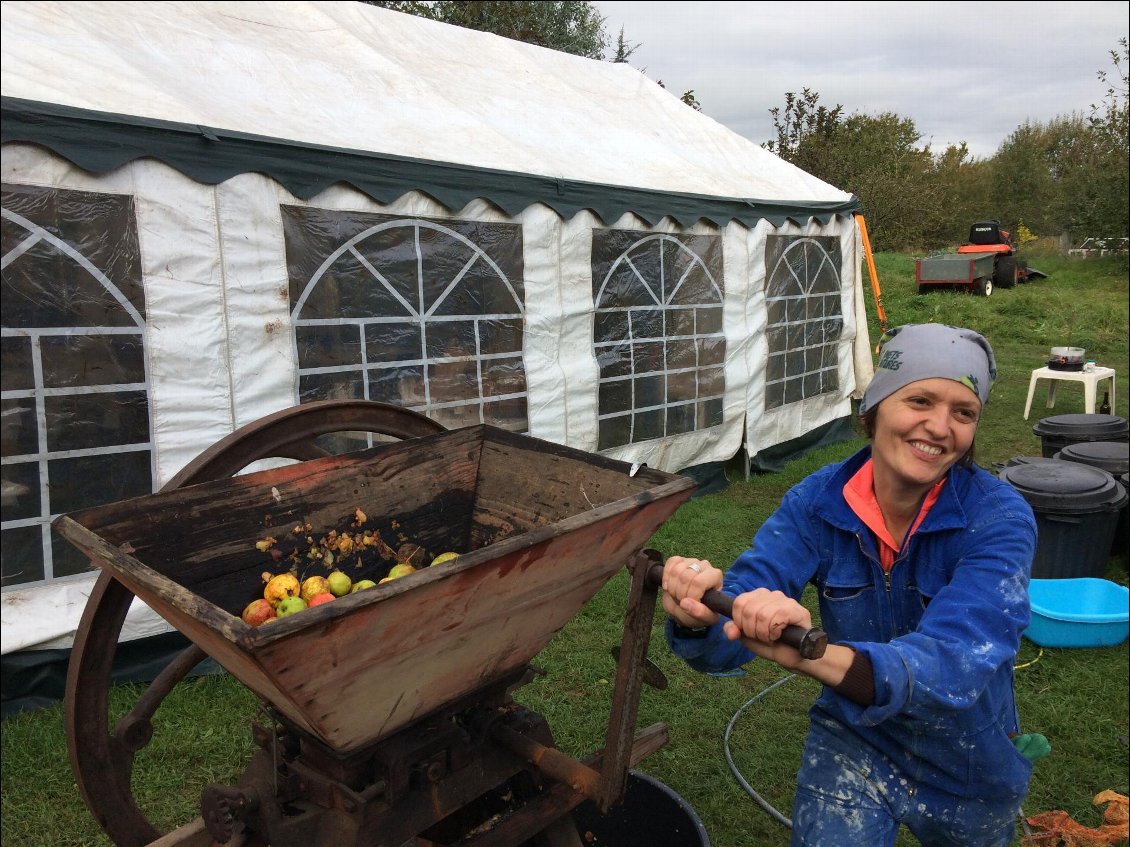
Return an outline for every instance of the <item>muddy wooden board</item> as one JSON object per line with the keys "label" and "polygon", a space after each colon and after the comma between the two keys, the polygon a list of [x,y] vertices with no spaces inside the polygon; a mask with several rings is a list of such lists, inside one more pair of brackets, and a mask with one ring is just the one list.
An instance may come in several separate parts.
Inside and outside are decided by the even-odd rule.
{"label": "muddy wooden board", "polygon": [[[625,463],[483,425],[409,440],[354,455],[313,461],[136,498],[60,517],[55,528],[282,714],[341,752],[358,749],[523,667],[694,492],[692,480],[642,467],[634,476]],[[237,616],[246,604],[262,593],[262,571],[281,572],[309,535],[373,528],[394,547],[404,539],[433,552],[456,550],[460,558],[252,629]],[[394,560],[371,556],[341,557],[333,564],[357,578],[382,578]],[[278,565],[255,544],[270,535],[287,558]],[[321,562],[301,567],[300,577],[328,571]],[[353,527],[357,508],[367,516],[363,526]]]}

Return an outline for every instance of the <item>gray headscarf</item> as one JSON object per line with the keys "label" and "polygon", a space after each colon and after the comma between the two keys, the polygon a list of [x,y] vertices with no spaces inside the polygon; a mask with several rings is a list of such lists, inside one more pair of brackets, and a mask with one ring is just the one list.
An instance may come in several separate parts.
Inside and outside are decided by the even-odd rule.
{"label": "gray headscarf", "polygon": [[995,358],[991,346],[983,336],[972,330],[941,324],[907,324],[890,330],[881,338],[879,360],[874,377],[866,389],[858,413],[863,415],[892,393],[915,381],[932,378],[945,378],[957,381],[971,389],[980,399],[982,406],[987,404],[991,385],[997,374]]}

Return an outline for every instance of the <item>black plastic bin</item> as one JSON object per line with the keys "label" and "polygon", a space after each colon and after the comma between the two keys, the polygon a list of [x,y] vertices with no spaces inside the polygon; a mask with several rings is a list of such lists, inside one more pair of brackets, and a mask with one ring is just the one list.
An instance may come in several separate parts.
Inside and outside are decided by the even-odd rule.
{"label": "black plastic bin", "polygon": [[1021,465],[1054,461],[1057,459],[1040,456],[1025,456],[1015,456],[1003,463],[994,463],[995,472],[999,475],[999,471],[1008,468],[1016,467]]}
{"label": "black plastic bin", "polygon": [[1033,426],[1033,433],[1042,438],[1042,456],[1052,458],[1059,451],[1070,445],[1091,442],[1125,442],[1130,440],[1130,425],[1126,419],[1118,416],[1095,414],[1067,414],[1044,418]]}
{"label": "black plastic bin", "polygon": [[[1056,454],[1056,459],[1076,462],[1105,470],[1121,482],[1124,488],[1127,488],[1126,477],[1130,469],[1130,442],[1089,442],[1070,445],[1064,448]],[[1124,505],[1119,513],[1116,532],[1112,543],[1111,554],[1125,554],[1127,549],[1130,506]]]}
{"label": "black plastic bin", "polygon": [[1085,577],[1104,578],[1120,512],[1127,502],[1127,490],[1108,472],[1088,465],[1066,461],[1053,461],[1019,465],[1001,470],[999,477],[1015,487],[1032,507],[1037,522],[1038,540],[1032,571],[1032,578],[1064,578]]}
{"label": "black plastic bin", "polygon": [[[1112,553],[1130,556],[1130,504],[1121,510],[1117,529],[1112,547]],[[1120,482],[1130,495],[1130,473],[1123,473],[1119,478]]]}
{"label": "black plastic bin", "polygon": [[594,847],[710,847],[710,842],[703,824],[693,809],[675,792],[663,783],[645,774],[629,770],[626,794],[621,804],[610,809],[607,815],[601,815],[595,805],[587,800],[574,810],[573,817],[584,844]]}
{"label": "black plastic bin", "polygon": [[1066,446],[1055,455],[1056,459],[1076,462],[1100,468],[1117,477],[1130,472],[1130,442],[1086,442]]}

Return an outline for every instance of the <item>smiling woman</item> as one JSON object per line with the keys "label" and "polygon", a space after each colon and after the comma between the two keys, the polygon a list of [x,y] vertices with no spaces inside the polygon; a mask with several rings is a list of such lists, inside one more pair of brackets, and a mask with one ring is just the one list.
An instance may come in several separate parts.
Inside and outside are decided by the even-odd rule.
{"label": "smiling woman", "polygon": [[[980,333],[938,323],[894,328],[882,338],[878,368],[859,406],[870,445],[851,457],[816,472],[793,488],[725,574],[705,560],[671,556],[663,572],[669,646],[697,671],[727,673],[759,656],[825,686],[814,708],[793,804],[792,845],[865,844],[890,847],[904,825],[924,844],[1010,845],[1033,763],[1010,740],[1020,734],[1011,673],[1030,614],[1026,591],[1036,542],[1033,511],[1015,489],[973,464],[969,454],[997,367],[992,348]],[[780,638],[785,626],[811,627],[813,615],[800,601],[808,583],[817,589],[822,625],[833,642],[821,658],[807,659]],[[732,620],[724,622],[700,601],[713,588],[733,596]]]}
{"label": "smiling woman", "polygon": [[[956,459],[968,467],[973,461],[973,435],[983,407],[987,402],[991,385],[996,376],[996,361],[992,349],[983,336],[972,331],[938,324],[925,324],[893,328],[880,339],[882,355],[874,377],[859,408],[865,435],[875,438],[878,403],[895,392],[899,403],[924,409],[936,408],[943,397],[952,397],[954,405],[944,404],[940,411],[947,414],[957,424],[968,424],[970,439]],[[940,449],[926,438],[931,453]],[[925,390],[927,397],[919,391],[905,392],[908,387]],[[953,382],[969,390],[964,391]]]}

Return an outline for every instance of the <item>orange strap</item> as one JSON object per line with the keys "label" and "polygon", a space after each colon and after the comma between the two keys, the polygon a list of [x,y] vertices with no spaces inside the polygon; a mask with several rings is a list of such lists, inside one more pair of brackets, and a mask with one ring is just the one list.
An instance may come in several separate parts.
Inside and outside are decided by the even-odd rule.
{"label": "orange strap", "polygon": [[887,320],[881,293],[879,280],[874,261],[865,221],[863,214],[856,211],[853,215],[858,225],[861,235],[865,255],[870,275],[873,293],[875,297],[877,313],[880,325],[881,334],[885,334],[887,329]]}
{"label": "orange strap", "polygon": [[981,253],[997,253],[1012,254],[1012,247],[1008,244],[982,245],[974,245],[968,244],[957,247],[956,252],[960,254]]}

